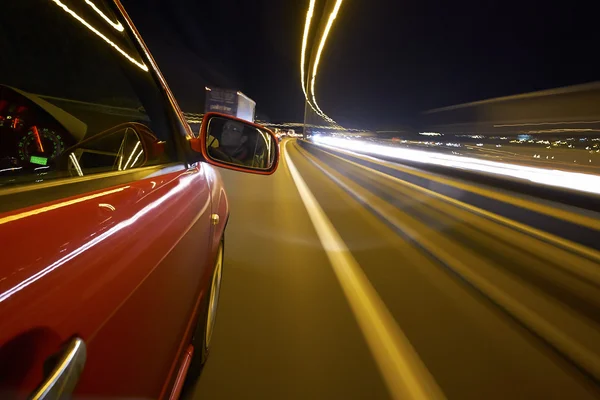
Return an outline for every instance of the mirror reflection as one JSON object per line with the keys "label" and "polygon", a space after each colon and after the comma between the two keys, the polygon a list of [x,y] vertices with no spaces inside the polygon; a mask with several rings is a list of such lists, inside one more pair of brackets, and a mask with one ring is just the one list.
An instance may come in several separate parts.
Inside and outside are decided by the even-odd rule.
{"label": "mirror reflection", "polygon": [[274,165],[276,153],[275,146],[277,145],[272,135],[265,129],[252,124],[237,120],[214,116],[208,122],[206,143],[209,156],[215,160],[231,164],[257,169],[268,170]]}

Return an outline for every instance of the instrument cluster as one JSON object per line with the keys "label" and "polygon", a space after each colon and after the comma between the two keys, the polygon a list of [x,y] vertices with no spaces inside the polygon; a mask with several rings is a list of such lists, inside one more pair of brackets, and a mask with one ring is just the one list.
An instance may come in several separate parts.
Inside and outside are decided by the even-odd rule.
{"label": "instrument cluster", "polygon": [[0,87],[0,172],[9,173],[13,171],[21,173],[31,170],[36,170],[48,167],[52,160],[62,153],[65,148],[74,145],[75,141],[67,131],[50,115],[41,107],[26,97],[7,87]]}

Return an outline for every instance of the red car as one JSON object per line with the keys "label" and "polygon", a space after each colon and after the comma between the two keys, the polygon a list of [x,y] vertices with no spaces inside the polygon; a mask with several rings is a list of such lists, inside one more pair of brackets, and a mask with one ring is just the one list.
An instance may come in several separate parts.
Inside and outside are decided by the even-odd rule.
{"label": "red car", "polygon": [[[229,214],[227,198],[216,166],[267,175],[277,168],[279,152],[274,135],[263,127],[223,115],[206,114],[199,137],[193,135],[164,79],[130,19],[118,1],[85,0],[24,0],[7,2],[0,16],[0,40],[3,56],[0,68],[0,239],[2,254],[0,269],[0,398],[50,399],[67,397],[91,399],[128,398],[177,399],[186,376],[198,374],[207,356],[213,330],[221,278],[225,229]],[[208,136],[220,145],[208,152]]]}

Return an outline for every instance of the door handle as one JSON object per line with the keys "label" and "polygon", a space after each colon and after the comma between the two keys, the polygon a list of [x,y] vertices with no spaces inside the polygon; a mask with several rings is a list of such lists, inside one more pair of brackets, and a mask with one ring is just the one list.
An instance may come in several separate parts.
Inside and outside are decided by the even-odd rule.
{"label": "door handle", "polygon": [[58,360],[54,368],[48,377],[33,394],[30,398],[32,400],[47,400],[60,399],[64,397],[69,397],[74,390],[83,369],[86,359],[86,346],[84,341],[78,337],[70,341],[64,352]]}

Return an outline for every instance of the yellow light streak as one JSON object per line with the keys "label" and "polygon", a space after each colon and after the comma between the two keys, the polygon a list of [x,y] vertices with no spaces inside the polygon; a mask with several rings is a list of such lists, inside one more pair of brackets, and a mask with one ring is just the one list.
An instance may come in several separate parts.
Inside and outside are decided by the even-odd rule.
{"label": "yellow light streak", "polygon": [[85,0],[88,5],[97,13],[109,24],[115,29],[118,31],[123,32],[124,28],[120,22],[114,22],[107,16],[90,0]]}
{"label": "yellow light streak", "polygon": [[311,86],[310,91],[312,94],[312,99],[315,107],[319,112],[327,121],[332,123],[337,124],[334,120],[327,116],[320,108],[316,100],[315,89],[315,83],[321,56],[328,36],[334,21],[336,18],[340,8],[343,0],[337,0],[333,10],[330,15],[319,45],[315,59],[311,80]]}
{"label": "yellow light streak", "polygon": [[131,187],[129,186],[123,187],[98,193],[78,198],[71,200],[65,201],[47,206],[5,217],[0,219],[0,225],[15,221],[35,215],[38,215],[47,212],[66,207],[83,202],[112,194],[126,190]]}
{"label": "yellow light streak", "polygon": [[149,70],[147,66],[142,62],[136,60],[126,52],[113,42],[97,29],[90,24],[84,19],[64,4],[59,0],[52,0],[52,1],[70,15],[77,20],[82,24],[88,29],[94,33],[116,50],[128,60],[132,63],[137,66],[141,69],[145,71]]}
{"label": "yellow light streak", "polygon": [[113,211],[116,211],[116,209],[113,205],[106,203],[99,203],[98,206],[100,207],[109,209]]}
{"label": "yellow light streak", "polygon": [[304,31],[302,44],[301,57],[301,79],[302,89],[306,100],[315,113],[319,114],[318,113],[310,101],[306,89],[305,72],[306,52],[308,37],[310,30],[310,26],[312,18],[314,13],[314,9],[316,0],[310,0],[309,7],[307,13]]}

